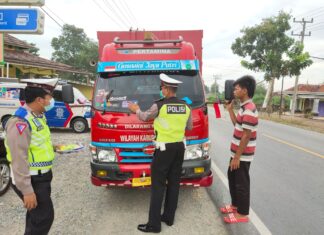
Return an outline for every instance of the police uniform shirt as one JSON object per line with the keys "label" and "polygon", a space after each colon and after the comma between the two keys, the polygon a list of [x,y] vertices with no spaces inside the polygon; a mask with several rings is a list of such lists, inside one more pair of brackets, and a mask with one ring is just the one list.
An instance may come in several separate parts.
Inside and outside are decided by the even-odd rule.
{"label": "police uniform shirt", "polygon": [[[23,195],[29,194],[34,192],[31,182],[30,169],[28,159],[28,154],[29,148],[31,141],[31,132],[28,122],[18,117],[13,117],[8,120],[5,128],[6,132],[6,143],[10,150],[12,158],[11,167],[10,167],[12,175],[12,183],[21,191]],[[26,104],[24,107],[30,112],[32,112],[30,108]],[[36,116],[38,115],[32,114],[36,117],[42,117],[42,115]]]}
{"label": "police uniform shirt", "polygon": [[24,120],[17,117],[14,117],[9,119],[6,125],[6,142],[11,151],[12,159],[10,166],[12,174],[12,178],[13,184],[15,184],[17,188],[21,191],[23,195],[29,194],[34,192],[31,182],[31,178],[29,170],[28,154],[28,150],[31,140],[31,131],[29,128],[28,123]]}
{"label": "police uniform shirt", "polygon": [[[136,114],[138,118],[142,121],[147,121],[155,119],[158,115],[159,111],[158,106],[155,102],[147,111],[141,111],[140,109],[136,111]],[[190,114],[186,124],[186,130],[192,130],[193,126],[192,119],[192,115],[190,111]],[[165,97],[164,99],[166,99]]]}

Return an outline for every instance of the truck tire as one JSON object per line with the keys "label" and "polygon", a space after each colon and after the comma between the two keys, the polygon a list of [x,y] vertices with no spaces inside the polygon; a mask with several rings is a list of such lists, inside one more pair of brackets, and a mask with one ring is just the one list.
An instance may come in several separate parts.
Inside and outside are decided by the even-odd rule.
{"label": "truck tire", "polygon": [[10,170],[9,165],[6,159],[0,159],[0,196],[2,196],[9,188],[11,183],[10,176]]}
{"label": "truck tire", "polygon": [[74,132],[79,133],[83,133],[88,130],[88,125],[87,121],[83,118],[77,118],[72,121],[71,126]]}

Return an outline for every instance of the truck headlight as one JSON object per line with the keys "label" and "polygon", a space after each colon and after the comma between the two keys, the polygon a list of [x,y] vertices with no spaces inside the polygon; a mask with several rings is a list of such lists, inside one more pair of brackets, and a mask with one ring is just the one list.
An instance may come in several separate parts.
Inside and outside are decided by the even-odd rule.
{"label": "truck headlight", "polygon": [[99,150],[98,155],[98,160],[101,162],[116,162],[116,154],[114,150],[112,149],[107,150],[109,149],[105,150]]}
{"label": "truck headlight", "polygon": [[202,144],[190,145],[186,147],[185,153],[184,160],[191,160],[201,158],[207,158],[209,155],[210,145],[210,141],[209,141]]}

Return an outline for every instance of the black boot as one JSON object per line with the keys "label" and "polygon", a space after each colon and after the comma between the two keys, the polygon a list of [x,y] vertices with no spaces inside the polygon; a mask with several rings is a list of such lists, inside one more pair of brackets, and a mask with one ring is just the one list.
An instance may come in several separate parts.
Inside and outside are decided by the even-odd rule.
{"label": "black boot", "polygon": [[148,224],[142,224],[138,225],[138,230],[143,231],[141,232],[154,233],[159,233],[161,232],[161,228],[157,228],[152,226]]}
{"label": "black boot", "polygon": [[161,221],[165,223],[166,225],[171,226],[173,225],[173,221],[171,221],[167,219],[162,215],[161,217]]}

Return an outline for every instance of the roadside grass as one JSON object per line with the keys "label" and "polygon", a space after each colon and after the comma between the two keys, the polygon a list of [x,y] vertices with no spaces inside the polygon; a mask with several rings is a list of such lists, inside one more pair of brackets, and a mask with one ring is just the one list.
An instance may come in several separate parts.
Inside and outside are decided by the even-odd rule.
{"label": "roadside grass", "polygon": [[300,128],[317,132],[322,133],[324,134],[324,121],[322,120],[316,120],[300,117],[295,117],[283,115],[282,114],[280,118],[278,113],[273,113],[269,115],[267,113],[261,112],[259,114],[259,118],[262,119],[271,121]]}

